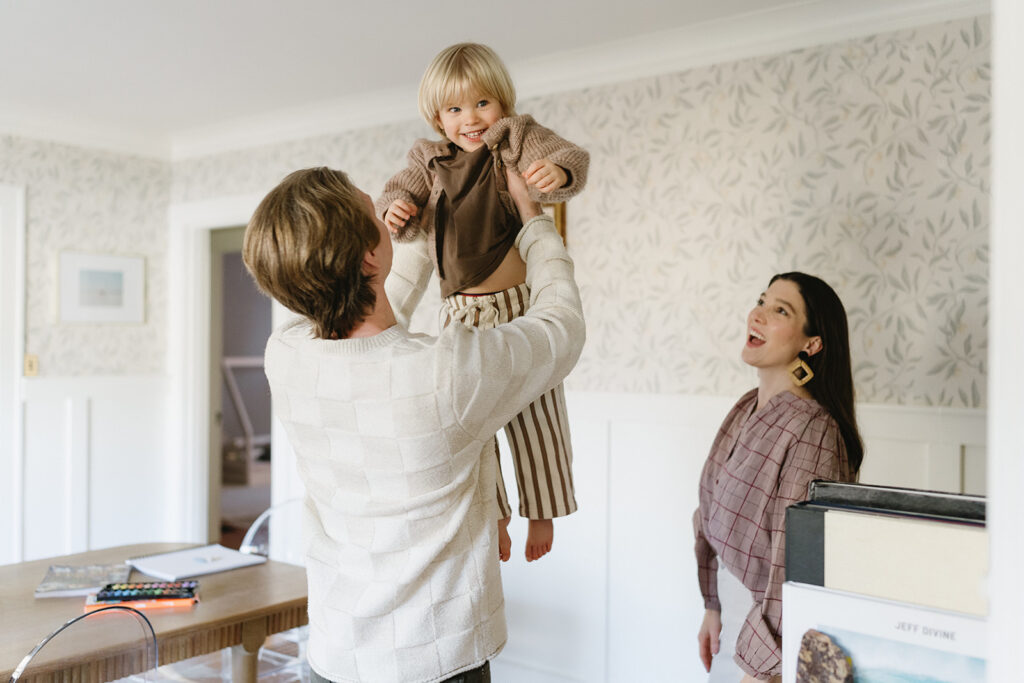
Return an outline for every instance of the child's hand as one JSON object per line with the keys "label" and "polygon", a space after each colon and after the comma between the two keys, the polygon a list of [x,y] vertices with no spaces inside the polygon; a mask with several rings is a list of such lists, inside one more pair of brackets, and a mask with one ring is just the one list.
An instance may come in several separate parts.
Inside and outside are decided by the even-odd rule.
{"label": "child's hand", "polygon": [[418,209],[415,205],[403,200],[394,200],[386,211],[384,218],[384,222],[389,231],[394,235],[398,234],[400,228],[404,227],[407,221],[418,214]]}
{"label": "child's hand", "polygon": [[547,159],[541,159],[532,163],[523,175],[528,185],[535,186],[541,193],[548,193],[556,190],[564,186],[568,179],[566,172],[561,167]]}

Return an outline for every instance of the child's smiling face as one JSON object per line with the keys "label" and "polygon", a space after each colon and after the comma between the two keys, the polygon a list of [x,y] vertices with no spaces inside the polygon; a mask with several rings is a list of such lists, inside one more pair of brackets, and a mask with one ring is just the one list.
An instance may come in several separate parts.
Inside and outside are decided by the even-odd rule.
{"label": "child's smiling face", "polygon": [[484,132],[504,115],[503,109],[496,99],[482,94],[474,89],[470,89],[461,93],[454,101],[445,103],[438,114],[437,119],[444,131],[446,137],[462,149],[469,152],[479,149],[483,144],[482,137]]}

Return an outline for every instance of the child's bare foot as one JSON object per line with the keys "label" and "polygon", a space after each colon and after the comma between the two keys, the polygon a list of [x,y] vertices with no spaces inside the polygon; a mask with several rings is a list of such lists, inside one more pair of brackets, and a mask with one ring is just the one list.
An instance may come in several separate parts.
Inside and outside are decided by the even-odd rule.
{"label": "child's bare foot", "polygon": [[499,558],[502,562],[506,562],[510,559],[511,551],[511,539],[507,529],[510,522],[510,517],[498,520],[498,538]]}
{"label": "child's bare foot", "polygon": [[528,535],[526,543],[525,555],[528,562],[536,560],[548,553],[551,549],[553,541],[553,523],[551,519],[541,520],[534,520],[530,519],[528,525]]}

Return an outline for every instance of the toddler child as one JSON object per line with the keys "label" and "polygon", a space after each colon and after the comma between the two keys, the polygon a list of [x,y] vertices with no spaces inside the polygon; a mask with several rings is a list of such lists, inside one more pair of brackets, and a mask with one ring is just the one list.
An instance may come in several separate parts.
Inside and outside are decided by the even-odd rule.
{"label": "toddler child", "polygon": [[[418,241],[430,256],[415,260],[414,272],[402,272],[403,261],[397,258],[390,279],[402,284],[387,290],[400,320],[408,320],[433,267],[438,271],[443,299],[441,325],[457,322],[479,328],[494,327],[524,314],[531,296],[525,284],[525,266],[513,244],[521,224],[506,185],[505,166],[521,172],[535,201],[558,203],[575,195],[584,187],[589,161],[588,153],[539,125],[529,115],[515,115],[515,89],[503,62],[488,46],[463,42],[439,52],[425,72],[419,88],[420,115],[445,139],[441,141],[418,140],[408,154],[409,166],[388,181],[374,208],[398,242]],[[529,520],[525,554],[527,561],[538,559],[552,549],[553,519],[576,511],[571,465],[572,455],[562,384],[545,393],[505,427],[515,466],[521,515]],[[509,559],[511,543],[507,531],[511,510],[498,468],[499,548],[501,560]]]}

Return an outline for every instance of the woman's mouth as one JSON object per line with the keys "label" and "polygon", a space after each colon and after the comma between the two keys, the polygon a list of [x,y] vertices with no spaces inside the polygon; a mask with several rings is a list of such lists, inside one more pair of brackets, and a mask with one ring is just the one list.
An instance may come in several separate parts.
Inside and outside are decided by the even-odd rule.
{"label": "woman's mouth", "polygon": [[747,346],[758,347],[766,343],[766,338],[756,330],[750,329],[748,331]]}

